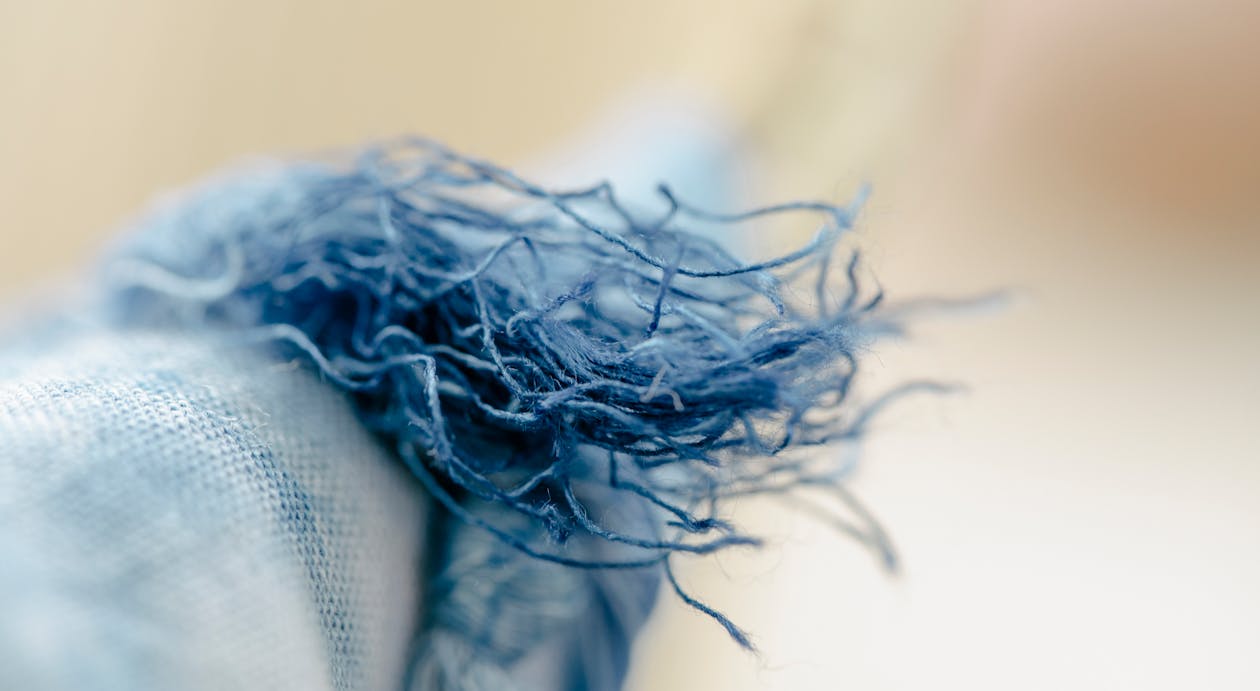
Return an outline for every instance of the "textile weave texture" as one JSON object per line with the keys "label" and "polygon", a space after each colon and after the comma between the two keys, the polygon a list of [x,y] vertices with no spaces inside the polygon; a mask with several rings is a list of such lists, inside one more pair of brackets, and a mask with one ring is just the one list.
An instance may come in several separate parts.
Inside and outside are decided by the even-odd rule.
{"label": "textile weave texture", "polygon": [[5,375],[0,384],[0,607],[0,686],[17,689],[390,689],[404,676],[420,606],[420,573],[426,503],[402,468],[359,423],[348,401],[308,372],[207,337],[97,330],[5,356]]}

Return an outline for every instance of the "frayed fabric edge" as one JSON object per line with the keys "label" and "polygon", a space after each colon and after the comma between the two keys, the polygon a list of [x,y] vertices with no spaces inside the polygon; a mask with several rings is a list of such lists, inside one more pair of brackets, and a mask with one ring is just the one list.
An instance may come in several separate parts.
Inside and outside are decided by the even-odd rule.
{"label": "frayed fabric edge", "polygon": [[[673,575],[670,558],[760,543],[721,516],[724,503],[737,496],[782,494],[803,487],[838,488],[851,468],[813,450],[860,438],[875,411],[897,396],[935,384],[914,384],[862,406],[850,394],[863,355],[873,337],[898,330],[898,321],[884,316],[882,292],[863,294],[855,250],[837,271],[838,241],[850,230],[857,207],[798,201],[729,215],[693,208],[662,185],[657,211],[630,209],[607,183],[572,191],[549,190],[500,167],[419,138],[365,149],[351,161],[293,162],[253,175],[222,179],[142,221],[131,242],[109,265],[113,311],[124,324],[214,326],[306,362],[354,399],[364,423],[388,440],[422,485],[452,516],[488,531],[528,556],[579,569],[657,569],[684,602],[719,621],[740,645],[752,649],[751,639],[721,613],[687,594]],[[710,238],[692,231],[755,224],[770,227],[781,217],[804,212],[823,220],[812,241],[793,252],[761,262],[742,262]],[[490,502],[524,516],[537,531],[499,525],[469,508],[475,502]],[[882,530],[860,509],[868,525],[851,530],[892,565],[895,561]],[[593,541],[616,546],[597,559],[567,545]],[[642,511],[609,511],[609,492]]]}

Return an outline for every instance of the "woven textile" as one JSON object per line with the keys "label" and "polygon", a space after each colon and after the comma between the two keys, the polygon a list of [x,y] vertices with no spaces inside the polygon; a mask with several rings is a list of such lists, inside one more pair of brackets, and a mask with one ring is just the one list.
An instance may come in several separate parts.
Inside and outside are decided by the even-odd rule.
{"label": "woven textile", "polygon": [[[879,404],[839,411],[870,335],[890,326],[875,318],[882,295],[862,296],[852,255],[843,290],[828,289],[836,239],[850,227],[854,209],[806,201],[722,215],[691,207],[663,186],[643,210],[637,193],[620,197],[606,184],[558,193],[427,140],[405,140],[340,161],[271,162],[245,168],[170,200],[138,221],[89,287],[91,297],[58,307],[81,322],[18,329],[19,346],[0,350],[0,668],[0,687],[67,689],[298,689],[446,691],[616,691],[627,675],[632,644],[664,580],[685,603],[716,620],[743,647],[752,642],[732,621],[682,590],[668,560],[760,543],[720,515],[730,497],[840,483],[850,465],[794,452],[856,437]],[[822,220],[813,242],[781,257],[745,264],[726,247],[743,224],[800,212]],[[712,197],[726,197],[721,170],[705,176]],[[631,174],[642,167],[631,162],[608,167]]]}
{"label": "woven textile", "polygon": [[0,395],[0,539],[0,687],[18,689],[390,689],[404,676],[418,617],[425,503],[402,467],[369,436],[342,396],[306,371],[197,335],[98,332],[64,338],[25,353],[7,352]]}

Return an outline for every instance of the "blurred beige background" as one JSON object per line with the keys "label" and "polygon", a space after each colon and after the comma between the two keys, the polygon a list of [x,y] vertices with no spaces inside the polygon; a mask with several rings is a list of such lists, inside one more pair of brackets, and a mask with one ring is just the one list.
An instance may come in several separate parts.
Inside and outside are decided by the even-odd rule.
{"label": "blurred beige background", "polygon": [[779,1],[365,3],[124,0],[112,3],[0,0],[0,291],[11,296],[81,265],[148,196],[248,153],[321,149],[400,132],[424,132],[483,156],[522,166],[581,128],[608,104],[645,84],[668,83],[729,111],[762,171],[764,200],[808,196],[843,202],[864,179],[875,185],[861,228],[872,267],[893,296],[973,294],[999,286],[1018,296],[1003,312],[923,322],[911,340],[884,345],[873,365],[872,389],[920,374],[969,384],[967,395],[909,402],[884,418],[866,452],[857,487],[899,543],[905,570],[890,580],[857,547],[817,526],[753,505],[740,510],[779,545],[757,555],[729,555],[686,572],[687,582],[755,634],[762,656],[745,656],[712,624],[667,597],[639,650],[634,689],[1260,689],[1260,453],[1253,419],[1260,410],[1260,6],[1241,2],[1035,2]]}

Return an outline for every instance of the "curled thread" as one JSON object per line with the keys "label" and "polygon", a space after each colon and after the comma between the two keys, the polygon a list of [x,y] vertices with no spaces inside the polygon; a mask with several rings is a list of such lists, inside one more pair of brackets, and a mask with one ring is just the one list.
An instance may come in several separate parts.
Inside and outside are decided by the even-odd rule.
{"label": "curled thread", "polygon": [[[408,468],[447,511],[534,558],[585,569],[661,569],[682,600],[719,621],[742,646],[749,639],[722,615],[684,593],[669,569],[669,556],[758,544],[718,515],[725,498],[844,479],[827,453],[794,459],[789,452],[856,438],[884,401],[850,411],[849,392],[870,333],[896,328],[879,313],[881,295],[860,296],[854,254],[839,277],[829,267],[856,209],[801,201],[727,215],[693,208],[661,186],[665,214],[638,213],[619,200],[608,183],[571,191],[551,191],[485,161],[461,155],[431,141],[415,139],[365,150],[353,164],[306,162],[280,167],[269,176],[197,195],[150,225],[116,265],[128,270],[114,273],[122,316],[140,324],[195,317],[246,337],[275,343],[352,396],[365,423],[391,441]],[[794,213],[814,214],[823,224],[806,246],[767,261],[741,262],[714,241],[687,231],[694,224],[751,224]],[[658,532],[603,523],[601,506],[587,506],[579,497],[582,484],[601,484],[626,502],[641,503],[662,517]],[[493,502],[533,520],[552,544],[527,539],[466,509],[468,501]],[[564,543],[576,534],[625,546],[634,556],[609,562],[565,553]],[[787,288],[811,270],[815,273],[811,304]]]}

